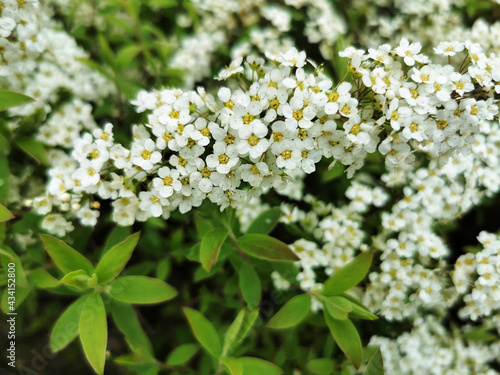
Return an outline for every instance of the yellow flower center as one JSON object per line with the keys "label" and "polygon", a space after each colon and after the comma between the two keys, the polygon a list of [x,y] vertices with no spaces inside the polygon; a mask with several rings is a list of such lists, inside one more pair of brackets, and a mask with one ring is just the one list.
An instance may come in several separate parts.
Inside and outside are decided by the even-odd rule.
{"label": "yellow flower center", "polygon": [[292,154],[291,150],[286,150],[282,152],[281,155],[284,160],[286,160],[290,158],[291,158]]}
{"label": "yellow flower center", "polygon": [[336,92],[331,92],[328,96],[328,101],[331,102],[336,102],[338,100],[339,96],[340,95]]}
{"label": "yellow flower center", "polygon": [[282,140],[284,136],[281,132],[274,132],[273,134],[273,138],[275,142],[279,142],[282,141]]}
{"label": "yellow flower center", "polygon": [[209,169],[205,168],[203,168],[200,172],[202,176],[206,178],[210,177],[211,173],[211,171]]}
{"label": "yellow flower center", "polygon": [[300,121],[303,117],[303,114],[301,110],[295,110],[293,113],[293,117],[296,121]]}
{"label": "yellow flower center", "polygon": [[272,99],[269,103],[270,108],[275,109],[275,110],[279,107],[280,103],[278,99],[274,98],[275,99]]}
{"label": "yellow flower center", "polygon": [[248,143],[252,146],[256,146],[259,142],[259,138],[255,135],[253,135],[248,138]]}
{"label": "yellow flower center", "polygon": [[226,164],[228,163],[230,159],[227,155],[223,154],[221,154],[218,159],[220,161],[218,162],[222,164]]}
{"label": "yellow flower center", "polygon": [[233,144],[235,140],[235,136],[231,135],[232,134],[227,134],[225,137],[225,142],[228,144]]}
{"label": "yellow flower center", "polygon": [[149,160],[151,156],[151,152],[147,150],[144,150],[141,154],[142,158],[145,160]]}
{"label": "yellow flower center", "polygon": [[441,120],[437,121],[437,127],[442,130],[444,130],[448,125],[447,121],[445,120]]}
{"label": "yellow flower center", "polygon": [[163,180],[164,185],[169,186],[171,186],[173,183],[173,178],[169,176],[166,176]]}
{"label": "yellow flower center", "polygon": [[350,133],[355,135],[359,133],[361,129],[360,128],[360,124],[356,124],[354,125],[353,125],[350,131]]}
{"label": "yellow flower center", "polygon": [[254,116],[250,114],[247,114],[243,116],[243,123],[247,125],[249,124],[254,120]]}

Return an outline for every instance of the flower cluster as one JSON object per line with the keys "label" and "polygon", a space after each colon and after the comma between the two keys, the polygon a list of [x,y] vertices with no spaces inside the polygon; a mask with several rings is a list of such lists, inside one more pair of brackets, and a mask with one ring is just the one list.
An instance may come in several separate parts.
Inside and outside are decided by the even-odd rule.
{"label": "flower cluster", "polygon": [[484,247],[482,250],[476,253],[467,253],[459,257],[454,266],[453,281],[456,287],[458,293],[465,294],[463,298],[465,305],[459,312],[461,318],[469,318],[476,321],[480,318],[495,315],[500,312],[500,290],[499,286],[500,278],[500,236],[482,231],[477,238]]}
{"label": "flower cluster", "polygon": [[498,373],[486,364],[500,357],[500,345],[471,342],[467,342],[455,333],[450,333],[437,318],[418,318],[412,331],[403,334],[394,339],[378,336],[373,336],[369,345],[380,346],[384,361],[384,372],[391,374],[437,374],[456,375],[478,374],[493,375]]}

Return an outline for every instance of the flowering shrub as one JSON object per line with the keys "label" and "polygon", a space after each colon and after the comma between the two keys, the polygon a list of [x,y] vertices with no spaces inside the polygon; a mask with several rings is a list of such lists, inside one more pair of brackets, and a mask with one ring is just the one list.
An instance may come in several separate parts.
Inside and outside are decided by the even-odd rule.
{"label": "flowering shrub", "polygon": [[500,289],[499,235],[494,224],[500,186],[498,25],[492,17],[500,8],[491,2],[378,1],[343,4],[328,1],[288,0],[281,2],[245,1],[107,0],[102,2],[26,1],[0,1],[0,101],[0,238],[2,267],[5,280],[0,307],[4,313],[16,311],[23,320],[17,327],[17,351],[8,364],[22,373],[71,370],[58,353],[68,353],[74,363],[89,362],[83,373],[192,374],[493,374],[500,371],[499,311]]}

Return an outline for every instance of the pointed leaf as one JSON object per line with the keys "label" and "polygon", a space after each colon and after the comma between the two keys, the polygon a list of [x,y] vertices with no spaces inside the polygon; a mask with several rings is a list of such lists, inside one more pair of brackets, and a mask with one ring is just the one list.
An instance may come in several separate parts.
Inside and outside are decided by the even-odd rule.
{"label": "pointed leaf", "polygon": [[185,364],[197,353],[199,349],[199,344],[190,343],[188,344],[184,344],[179,346],[172,351],[169,355],[165,363],[170,366],[180,366]]}
{"label": "pointed leaf", "polygon": [[260,279],[257,273],[253,267],[248,263],[244,262],[241,267],[238,274],[239,278],[239,285],[244,299],[250,309],[253,310],[257,309],[260,302],[261,296],[261,284]]}
{"label": "pointed leaf", "polygon": [[148,358],[152,358],[154,357],[152,345],[149,339],[140,324],[137,315],[132,306],[126,303],[117,301],[112,301],[110,308],[113,319],[117,327],[124,335],[128,345],[133,352]]}
{"label": "pointed leaf", "polygon": [[321,299],[326,310],[330,315],[332,317],[336,319],[342,320],[347,319],[348,315],[352,310],[351,304],[348,300],[344,298],[339,296],[335,296],[329,297],[322,296]]}
{"label": "pointed leaf", "polygon": [[231,375],[243,375],[243,366],[241,362],[240,362],[238,358],[229,357],[226,357],[222,358],[223,363],[227,366],[228,370]]}
{"label": "pointed leaf", "polygon": [[188,320],[190,326],[196,338],[205,349],[212,355],[217,358],[221,356],[222,349],[221,346],[220,339],[214,327],[211,322],[198,311],[185,306],[183,310]]}
{"label": "pointed leaf", "polygon": [[2,111],[12,107],[17,106],[35,101],[35,99],[25,95],[18,93],[6,90],[0,90],[0,111]]}
{"label": "pointed leaf", "polygon": [[40,163],[44,165],[49,165],[49,161],[46,150],[42,143],[34,139],[28,138],[23,138],[18,140],[14,143],[26,153]]}
{"label": "pointed leaf", "polygon": [[55,288],[59,286],[59,281],[48,272],[42,268],[37,268],[27,275],[27,278],[30,284],[36,288],[46,289],[49,288]]}
{"label": "pointed leaf", "polygon": [[177,290],[162,280],[145,276],[134,275],[120,277],[114,280],[109,284],[110,288],[108,292],[113,299],[123,302],[135,304],[147,304],[163,302],[173,298],[177,295]]}
{"label": "pointed leaf", "polygon": [[97,266],[95,272],[97,275],[99,284],[103,285],[108,283],[119,275],[129,260],[136,246],[140,236],[140,232],[137,232],[113,247],[102,257]]}
{"label": "pointed leaf", "polygon": [[353,365],[357,368],[361,365],[363,352],[360,337],[353,323],[349,319],[341,320],[335,319],[325,312],[324,315],[326,322],[334,339],[344,353],[349,359]]}
{"label": "pointed leaf", "polygon": [[40,237],[47,251],[57,266],[59,268],[65,273],[76,271],[82,269],[86,271],[89,276],[95,271],[89,260],[84,257],[81,253],[72,248],[64,242],[50,235],[40,234]]}
{"label": "pointed leaf", "polygon": [[88,274],[83,270],[76,270],[78,271],[73,271],[66,274],[60,281],[60,283],[78,288],[83,290],[89,288],[88,283],[88,282],[90,278]]}
{"label": "pointed leaf", "polygon": [[254,375],[280,375],[284,373],[281,368],[272,363],[259,358],[251,357],[241,357],[237,360],[242,364],[243,370],[243,374]]}
{"label": "pointed leaf", "polygon": [[107,338],[107,329],[106,312],[104,304],[100,295],[94,291],[87,298],[82,308],[79,323],[79,333],[84,352],[87,358],[95,372],[100,375],[104,374],[104,370],[106,354]]}
{"label": "pointed leaf", "polygon": [[4,222],[12,219],[16,217],[7,209],[7,208],[0,204],[0,222]]}
{"label": "pointed leaf", "polygon": [[251,223],[246,232],[248,234],[252,233],[263,234],[267,234],[271,232],[274,228],[278,222],[281,215],[281,210],[278,206],[278,208],[274,208],[267,210],[263,212],[255,219]]}
{"label": "pointed leaf", "polygon": [[290,248],[290,247],[281,241],[267,235],[261,234],[247,234],[237,239],[238,245],[243,251],[252,256],[263,259],[281,261],[298,261],[299,259],[295,253]]}
{"label": "pointed leaf", "polygon": [[271,319],[267,324],[268,327],[273,328],[280,329],[292,327],[298,324],[306,317],[310,310],[311,306],[311,296],[307,294],[301,294],[290,299]]}
{"label": "pointed leaf", "polygon": [[225,240],[228,234],[228,231],[224,229],[215,229],[210,231],[202,238],[200,250],[200,261],[205,269],[209,272],[212,267],[217,261],[220,251],[222,244]]}
{"label": "pointed leaf", "polygon": [[89,295],[84,295],[72,303],[60,316],[57,320],[51,332],[49,344],[53,353],[57,352],[63,349],[78,336],[79,328],[79,322],[82,308],[88,296]]}
{"label": "pointed leaf", "polygon": [[348,290],[358,284],[366,275],[370,267],[373,256],[373,251],[366,251],[359,255],[346,265],[336,272],[328,279],[325,282],[323,287],[322,294],[329,296],[339,294]]}
{"label": "pointed leaf", "polygon": [[222,353],[222,356],[225,356],[228,352],[230,348],[237,336],[240,330],[245,317],[246,312],[243,308],[238,314],[232,323],[229,327],[224,337],[224,341]]}
{"label": "pointed leaf", "polygon": [[379,347],[377,349],[370,359],[363,373],[363,375],[384,375],[384,371],[383,358]]}
{"label": "pointed leaf", "polygon": [[334,370],[334,363],[331,359],[327,358],[317,358],[319,359],[314,359],[308,362],[307,361],[306,367],[308,370],[315,374],[322,375],[327,375],[331,374]]}

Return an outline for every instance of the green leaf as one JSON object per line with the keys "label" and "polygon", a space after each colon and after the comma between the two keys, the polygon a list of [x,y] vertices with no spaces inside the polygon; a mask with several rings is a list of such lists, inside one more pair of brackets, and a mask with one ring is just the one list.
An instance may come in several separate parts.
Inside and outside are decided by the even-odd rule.
{"label": "green leaf", "polygon": [[384,375],[384,371],[383,358],[379,347],[377,349],[370,359],[363,373],[363,375]]}
{"label": "green leaf", "polygon": [[497,339],[497,336],[487,331],[490,329],[488,326],[482,325],[484,326],[474,327],[469,329],[465,332],[463,336],[466,340],[471,341],[481,341],[485,342],[492,341]]}
{"label": "green leaf", "polygon": [[226,365],[231,375],[243,375],[243,366],[239,359],[231,357],[226,357],[222,358],[222,360],[225,365]]}
{"label": "green leaf", "polygon": [[116,60],[116,68],[119,72],[120,71],[124,70],[127,66],[131,64],[131,63],[138,54],[142,52],[142,47],[138,45],[133,45],[133,44],[125,47],[118,52]]}
{"label": "green leaf", "polygon": [[30,138],[23,138],[18,140],[14,143],[26,153],[40,163],[44,165],[49,165],[49,160],[45,148],[42,143],[34,139]]}
{"label": "green leaf", "polygon": [[334,370],[334,363],[331,359],[325,358],[317,358],[319,359],[314,359],[308,362],[307,361],[306,367],[308,370],[315,374],[322,375],[327,375],[331,374]]}
{"label": "green leaf", "polygon": [[87,259],[81,254],[62,241],[50,235],[40,234],[40,237],[47,251],[59,269],[66,273],[82,269],[86,271],[89,276],[94,272],[94,268],[88,259]]}
{"label": "green leaf", "polygon": [[323,296],[320,298],[327,312],[335,319],[344,320],[348,318],[348,314],[352,311],[352,306],[350,302],[346,299],[342,297],[338,296],[327,297]]}
{"label": "green leaf", "polygon": [[342,175],[344,171],[345,166],[340,163],[335,163],[335,165],[334,166],[330,166],[327,171],[324,172],[323,175],[322,181],[325,182],[331,181]]}
{"label": "green leaf", "polygon": [[72,303],[61,315],[57,320],[51,332],[49,342],[50,348],[54,353],[63,349],[78,336],[79,330],[79,321],[82,308],[88,296],[89,295],[84,295]]}
{"label": "green leaf", "polygon": [[82,308],[79,323],[79,333],[84,352],[87,358],[95,372],[100,375],[104,374],[104,370],[106,354],[107,338],[107,329],[106,312],[104,304],[100,295],[95,291],[88,295]]}
{"label": "green leaf", "polygon": [[263,234],[267,234],[271,232],[274,228],[278,222],[281,215],[281,208],[272,208],[261,213],[257,218],[252,221],[246,232],[248,234],[252,233]]}
{"label": "green leaf", "polygon": [[59,281],[48,272],[42,268],[37,268],[27,275],[27,278],[30,284],[31,285],[37,288],[44,289],[51,288],[55,288],[59,286]]}
{"label": "green leaf", "polygon": [[190,343],[184,344],[179,346],[172,351],[169,355],[165,363],[170,366],[181,366],[185,364],[196,354],[199,349],[199,344]]}
{"label": "green leaf", "polygon": [[225,240],[228,234],[228,231],[224,229],[214,229],[203,236],[201,243],[200,252],[200,261],[205,269],[209,272],[212,267],[217,261],[220,251],[222,244]]}
{"label": "green leaf", "polygon": [[363,352],[360,337],[353,323],[349,319],[341,320],[332,318],[328,313],[324,312],[325,320],[335,341],[354,366],[357,368],[361,365]]}
{"label": "green leaf", "polygon": [[228,352],[240,331],[242,325],[246,314],[246,310],[244,309],[240,311],[235,319],[229,327],[225,335],[222,353],[222,356],[225,356]]}
{"label": "green leaf", "polygon": [[184,307],[183,310],[188,320],[190,326],[196,338],[205,349],[212,355],[217,358],[221,356],[222,349],[221,346],[220,339],[212,323],[199,312],[198,311],[188,307]]}
{"label": "green leaf", "polygon": [[85,289],[89,288],[89,284],[88,283],[90,279],[90,276],[83,270],[76,270],[78,271],[73,271],[66,274],[60,281],[60,283],[78,288],[79,289]]}
{"label": "green leaf", "polygon": [[16,217],[7,209],[7,208],[0,204],[0,222],[2,222],[10,220]]}
{"label": "green leaf", "polygon": [[306,317],[310,310],[311,306],[311,296],[307,294],[301,294],[290,299],[271,319],[267,324],[268,327],[273,328],[280,329],[292,327],[298,324]]}
{"label": "green leaf", "polygon": [[101,55],[104,59],[107,64],[115,71],[116,71],[116,59],[109,45],[105,36],[101,34],[98,35],[98,40],[100,47]]}
{"label": "green leaf", "polygon": [[112,298],[122,302],[137,304],[147,304],[163,302],[174,298],[177,294],[176,289],[161,280],[145,276],[134,275],[132,276],[125,276],[115,279],[109,284],[110,288],[108,292]]}
{"label": "green leaf", "polygon": [[299,259],[297,256],[285,243],[267,235],[259,234],[247,234],[237,239],[238,245],[243,251],[252,256],[263,259],[279,261],[298,261]]}
{"label": "green leaf", "polygon": [[374,320],[378,319],[378,317],[370,312],[369,310],[354,298],[348,294],[342,293],[341,296],[348,300],[351,304],[352,310],[349,314],[350,317],[353,317],[361,319],[370,320]]}
{"label": "green leaf", "polygon": [[97,275],[99,284],[103,285],[108,283],[119,275],[129,260],[136,246],[140,236],[140,232],[137,232],[112,248],[102,257],[97,266],[95,272]]}
{"label": "green leaf", "polygon": [[241,364],[243,368],[243,375],[280,375],[284,373],[281,368],[272,363],[259,358],[251,357],[241,357],[237,359]]}
{"label": "green leaf", "polygon": [[126,303],[117,301],[113,301],[110,305],[110,309],[114,322],[118,328],[124,335],[128,345],[133,352],[138,354],[147,358],[152,358],[154,357],[152,345],[140,324],[136,314],[132,306]]}
{"label": "green leaf", "polygon": [[25,95],[18,93],[6,90],[0,90],[0,111],[2,111],[12,107],[17,106],[35,101],[35,99]]}
{"label": "green leaf", "polygon": [[116,225],[111,231],[106,240],[101,258],[105,255],[104,254],[108,252],[111,248],[127,239],[131,234],[131,227],[121,227],[123,226]]}
{"label": "green leaf", "polygon": [[257,308],[260,302],[261,296],[261,282],[259,277],[257,273],[253,267],[248,263],[244,262],[241,267],[238,273],[239,279],[239,284],[243,297],[249,308],[253,310]]}
{"label": "green leaf", "polygon": [[339,294],[348,290],[358,284],[366,275],[370,267],[373,256],[373,251],[366,251],[359,255],[339,270],[326,280],[323,286],[322,294],[329,296]]}

